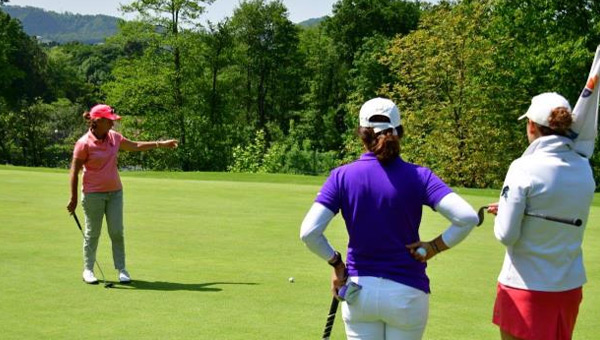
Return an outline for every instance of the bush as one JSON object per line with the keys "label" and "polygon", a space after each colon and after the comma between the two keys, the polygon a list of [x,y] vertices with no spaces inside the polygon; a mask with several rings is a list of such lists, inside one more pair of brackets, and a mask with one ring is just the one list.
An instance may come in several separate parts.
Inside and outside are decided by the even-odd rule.
{"label": "bush", "polygon": [[265,135],[263,130],[258,130],[253,143],[245,145],[238,145],[233,150],[233,164],[227,169],[232,172],[248,172],[283,173],[313,175],[317,175],[328,174],[339,162],[336,153],[332,151],[323,152],[316,150],[308,138],[301,141],[296,141],[291,135],[281,141],[272,142],[269,148],[266,148]]}
{"label": "bush", "polygon": [[234,172],[248,172],[252,173],[259,172],[263,163],[266,147],[265,134],[263,130],[257,130],[253,143],[245,145],[237,145],[233,150],[233,163],[228,168],[229,171]]}

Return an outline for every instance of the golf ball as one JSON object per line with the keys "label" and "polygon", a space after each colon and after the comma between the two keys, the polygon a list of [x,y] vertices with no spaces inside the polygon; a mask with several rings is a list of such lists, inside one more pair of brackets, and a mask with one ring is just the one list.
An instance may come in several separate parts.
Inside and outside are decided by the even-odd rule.
{"label": "golf ball", "polygon": [[427,252],[425,248],[421,247],[416,250],[417,254],[418,254],[423,257],[425,257],[427,254]]}
{"label": "golf ball", "polygon": [[289,277],[288,280],[290,283],[294,283],[295,279],[294,281],[294,277]]}

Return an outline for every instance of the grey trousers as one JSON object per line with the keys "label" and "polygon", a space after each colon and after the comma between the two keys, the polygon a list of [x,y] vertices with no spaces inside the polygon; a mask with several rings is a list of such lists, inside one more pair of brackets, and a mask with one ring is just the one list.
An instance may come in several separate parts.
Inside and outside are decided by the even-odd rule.
{"label": "grey trousers", "polygon": [[125,269],[125,260],[123,214],[123,192],[121,190],[112,192],[86,193],[82,194],[82,205],[85,216],[85,226],[83,246],[84,269],[93,270],[104,216],[106,216],[107,228],[112,244],[112,250],[114,265],[117,270]]}

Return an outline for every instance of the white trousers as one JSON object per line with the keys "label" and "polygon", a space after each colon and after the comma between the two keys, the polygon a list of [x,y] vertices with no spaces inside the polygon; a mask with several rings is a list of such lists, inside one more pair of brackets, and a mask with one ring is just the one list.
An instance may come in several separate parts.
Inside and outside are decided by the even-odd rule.
{"label": "white trousers", "polygon": [[429,294],[415,288],[382,278],[364,276],[360,277],[349,277],[350,280],[363,286],[357,298],[352,304],[342,303],[342,314],[345,325],[347,339],[374,340],[418,340],[422,338],[428,318],[429,306]]}

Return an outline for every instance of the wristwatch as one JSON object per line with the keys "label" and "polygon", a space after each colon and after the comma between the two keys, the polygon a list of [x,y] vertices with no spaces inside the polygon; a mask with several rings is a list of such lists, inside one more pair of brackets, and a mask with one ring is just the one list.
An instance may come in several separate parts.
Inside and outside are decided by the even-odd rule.
{"label": "wristwatch", "polygon": [[335,251],[334,254],[334,256],[332,260],[328,261],[328,264],[332,266],[333,267],[337,267],[341,262],[342,264],[342,255],[337,251]]}

